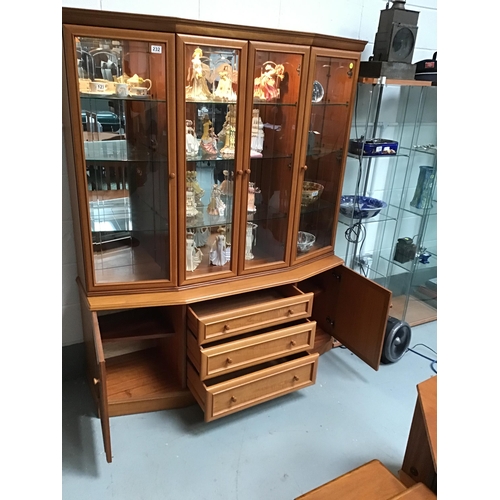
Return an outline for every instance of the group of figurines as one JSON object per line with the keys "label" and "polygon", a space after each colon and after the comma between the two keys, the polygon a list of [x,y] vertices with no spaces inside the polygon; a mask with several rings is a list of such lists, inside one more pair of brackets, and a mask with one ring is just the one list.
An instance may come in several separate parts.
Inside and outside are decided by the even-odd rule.
{"label": "group of figurines", "polygon": [[[198,46],[193,52],[187,76],[186,96],[187,100],[200,101],[219,100],[229,102],[236,102],[237,98],[236,92],[238,72],[227,58],[220,58],[214,61],[203,55],[203,50]],[[268,101],[279,98],[280,94],[279,84],[285,77],[284,65],[275,63],[267,60],[261,67],[261,74],[254,79],[254,99]]]}
{"label": "group of figurines", "polygon": [[[187,238],[186,271],[194,271],[202,261],[203,254],[200,248],[209,244],[209,238],[211,234],[211,229],[202,225],[203,209],[202,198],[205,192],[200,186],[197,180],[196,171],[187,171],[186,176],[186,216],[192,227],[188,229]],[[234,180],[234,173],[224,169],[224,180],[212,186],[210,200],[206,207],[206,211],[210,217],[226,217],[226,203],[221,199],[233,196]],[[210,244],[209,259],[210,265],[223,266],[230,260],[231,252],[230,244],[226,242],[226,229],[220,227],[214,241]],[[252,248],[255,244],[257,225],[251,222],[247,222],[245,260],[250,260],[254,258]],[[261,192],[254,182],[249,182],[248,191],[247,214],[256,212],[255,195]],[[212,219],[213,223],[218,219]],[[199,222],[195,218],[200,218]]]}
{"label": "group of figurines", "polygon": [[[203,258],[203,253],[200,247],[206,246],[209,237],[211,233],[209,227],[198,228],[194,232],[188,231],[186,237],[186,271],[194,271],[199,266]],[[226,238],[226,229],[220,226],[217,231],[217,235],[210,247],[208,255],[210,265],[217,266],[223,266],[231,260],[231,247]],[[256,243],[256,236],[257,224],[251,222],[247,222],[246,235],[245,256],[245,260],[251,260],[255,258],[251,250]]]}
{"label": "group of figurines", "polygon": [[[220,156],[226,159],[234,158],[235,152],[236,124],[236,112],[235,105],[229,104],[224,123],[220,132],[215,134],[213,124],[206,112],[202,117],[202,136],[198,140],[192,120],[186,120],[186,157],[193,158],[201,154],[201,157],[205,159],[212,159]],[[264,144],[264,125],[257,109],[253,109],[252,118],[251,147],[251,157],[262,157],[262,153]]]}

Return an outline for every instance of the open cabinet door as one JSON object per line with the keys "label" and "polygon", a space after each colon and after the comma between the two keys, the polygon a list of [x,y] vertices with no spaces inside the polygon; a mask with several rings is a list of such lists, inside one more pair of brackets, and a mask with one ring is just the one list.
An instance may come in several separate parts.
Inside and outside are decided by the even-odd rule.
{"label": "open cabinet door", "polygon": [[324,273],[322,287],[327,292],[317,299],[315,298],[315,306],[325,312],[321,316],[327,315],[327,321],[331,324],[330,334],[375,370],[379,367],[392,293],[385,288],[342,265],[335,268],[330,272]]}
{"label": "open cabinet door", "polygon": [[96,386],[96,390],[98,406],[99,416],[101,423],[106,459],[109,464],[112,460],[110,430],[107,392],[106,367],[104,353],[100,333],[97,315],[97,312],[92,312],[92,320],[95,351],[98,377],[93,379],[93,382]]}

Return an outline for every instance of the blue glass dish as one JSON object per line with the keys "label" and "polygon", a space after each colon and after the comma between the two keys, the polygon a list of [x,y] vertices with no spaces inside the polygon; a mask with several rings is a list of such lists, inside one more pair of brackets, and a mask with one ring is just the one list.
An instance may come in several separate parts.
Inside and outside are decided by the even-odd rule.
{"label": "blue glass dish", "polygon": [[367,219],[375,216],[388,205],[383,201],[375,198],[362,196],[348,195],[342,195],[340,203],[340,213],[348,218],[361,219]]}

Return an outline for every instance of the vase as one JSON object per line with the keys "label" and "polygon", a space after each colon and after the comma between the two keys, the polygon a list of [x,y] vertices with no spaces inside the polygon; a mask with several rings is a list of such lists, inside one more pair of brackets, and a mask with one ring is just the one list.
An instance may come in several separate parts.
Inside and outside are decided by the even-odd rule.
{"label": "vase", "polygon": [[428,209],[433,207],[432,200],[433,189],[435,180],[435,169],[431,166],[420,166],[420,171],[414,195],[410,205],[415,208],[420,209],[424,208]]}

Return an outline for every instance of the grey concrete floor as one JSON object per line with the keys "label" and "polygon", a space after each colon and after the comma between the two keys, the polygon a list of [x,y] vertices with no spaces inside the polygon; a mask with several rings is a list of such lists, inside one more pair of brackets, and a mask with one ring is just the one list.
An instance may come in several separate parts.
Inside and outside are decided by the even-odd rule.
{"label": "grey concrete floor", "polygon": [[[290,500],[376,457],[396,475],[402,463],[417,395],[416,385],[436,374],[429,360],[409,350],[397,363],[381,366],[376,372],[346,349],[336,348],[320,356],[316,385],[210,423],[205,423],[201,409],[196,404],[187,408],[110,418],[113,463],[106,463],[100,425],[86,382],[82,379],[64,382],[62,393],[62,499],[67,500],[107,500],[182,500],[254,500],[259,499]],[[429,358],[438,359],[425,345],[437,352],[437,321],[412,328],[411,348]]]}

